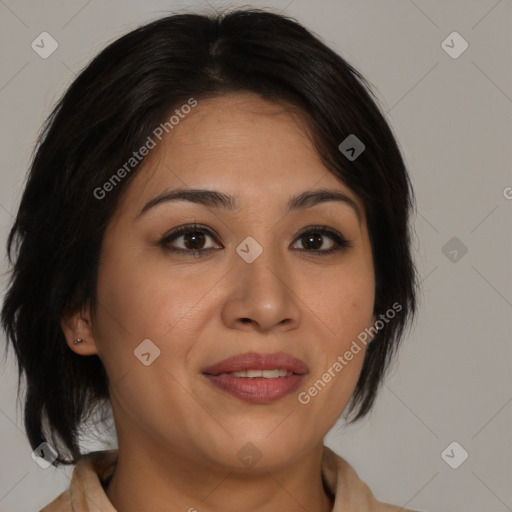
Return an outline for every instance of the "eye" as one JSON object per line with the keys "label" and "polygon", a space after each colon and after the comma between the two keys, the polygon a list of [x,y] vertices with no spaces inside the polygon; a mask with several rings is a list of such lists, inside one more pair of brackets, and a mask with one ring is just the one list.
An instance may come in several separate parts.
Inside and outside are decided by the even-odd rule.
{"label": "eye", "polygon": [[[215,240],[215,236],[211,232],[211,231],[196,224],[191,225],[187,225],[177,228],[163,238],[159,243],[159,245],[172,252],[184,254],[188,256],[200,256],[205,253],[223,247],[204,247],[205,243],[208,238]],[[182,238],[181,247],[172,247],[171,242]]]}
{"label": "eye", "polygon": [[[222,249],[222,245],[205,247],[206,242],[209,238],[215,241],[216,237],[210,230],[197,224],[180,226],[174,230],[163,238],[159,243],[165,250],[190,256],[200,257],[206,253],[215,250]],[[315,255],[325,255],[340,251],[352,247],[352,243],[346,239],[343,235],[336,231],[325,226],[309,226],[299,234],[294,245],[300,242],[304,248],[297,249],[303,252]],[[180,244],[170,243],[182,239]],[[327,247],[324,246],[327,239]]]}
{"label": "eye", "polygon": [[[342,234],[332,229],[325,226],[310,226],[304,230],[303,230],[299,236],[296,243],[299,242],[306,248],[301,250],[309,253],[321,255],[329,254],[352,247],[352,243],[345,238]],[[325,249],[325,237],[327,237],[330,241]]]}

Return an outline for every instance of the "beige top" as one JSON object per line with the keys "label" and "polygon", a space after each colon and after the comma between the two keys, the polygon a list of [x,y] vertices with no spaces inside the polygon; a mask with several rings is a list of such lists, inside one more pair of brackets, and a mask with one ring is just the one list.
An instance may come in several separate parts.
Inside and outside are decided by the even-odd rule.
{"label": "beige top", "polygon": [[[117,450],[106,450],[89,453],[80,459],[75,468],[72,477],[70,487],[44,508],[39,512],[116,512],[105,492],[104,487],[114,472],[117,460]],[[322,457],[322,472],[325,482],[335,499],[332,512],[416,512],[411,510],[387,504],[377,501],[370,489],[357,475],[354,469],[343,459],[325,445]]]}

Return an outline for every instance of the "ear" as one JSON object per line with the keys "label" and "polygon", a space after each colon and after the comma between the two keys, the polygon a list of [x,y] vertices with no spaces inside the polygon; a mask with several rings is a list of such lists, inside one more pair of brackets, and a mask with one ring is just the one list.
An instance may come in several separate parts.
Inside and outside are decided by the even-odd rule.
{"label": "ear", "polygon": [[[71,350],[78,354],[83,356],[97,354],[99,353],[98,348],[97,341],[94,336],[93,332],[93,328],[90,311],[88,305],[84,310],[76,312],[65,312],[61,317],[60,324],[68,345]],[[82,339],[82,343],[74,344],[75,339]]]}

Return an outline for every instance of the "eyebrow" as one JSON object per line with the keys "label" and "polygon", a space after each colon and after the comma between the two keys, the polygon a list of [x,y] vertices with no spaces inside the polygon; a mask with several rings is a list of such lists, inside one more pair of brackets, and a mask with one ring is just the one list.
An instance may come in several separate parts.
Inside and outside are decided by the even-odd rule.
{"label": "eyebrow", "polygon": [[[237,199],[233,196],[218,191],[203,189],[178,188],[174,190],[161,193],[148,202],[144,206],[135,218],[135,220],[139,218],[149,210],[159,204],[174,201],[187,201],[212,208],[223,208],[232,211],[239,210]],[[303,192],[296,196],[290,198],[287,204],[285,213],[312,207],[318,204],[333,201],[341,202],[352,207],[361,223],[361,212],[358,204],[351,198],[347,195],[333,189],[315,189],[315,190]]]}

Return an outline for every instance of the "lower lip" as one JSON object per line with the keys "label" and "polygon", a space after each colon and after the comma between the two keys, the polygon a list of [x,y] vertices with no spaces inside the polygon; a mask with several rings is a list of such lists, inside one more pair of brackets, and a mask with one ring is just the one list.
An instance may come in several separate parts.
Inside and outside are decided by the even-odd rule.
{"label": "lower lip", "polygon": [[213,385],[228,393],[242,400],[253,403],[260,404],[270,403],[280,399],[296,390],[300,385],[305,375],[299,375],[295,374],[290,376],[275,378],[250,378],[238,377],[227,374],[215,375],[210,375],[204,374]]}

